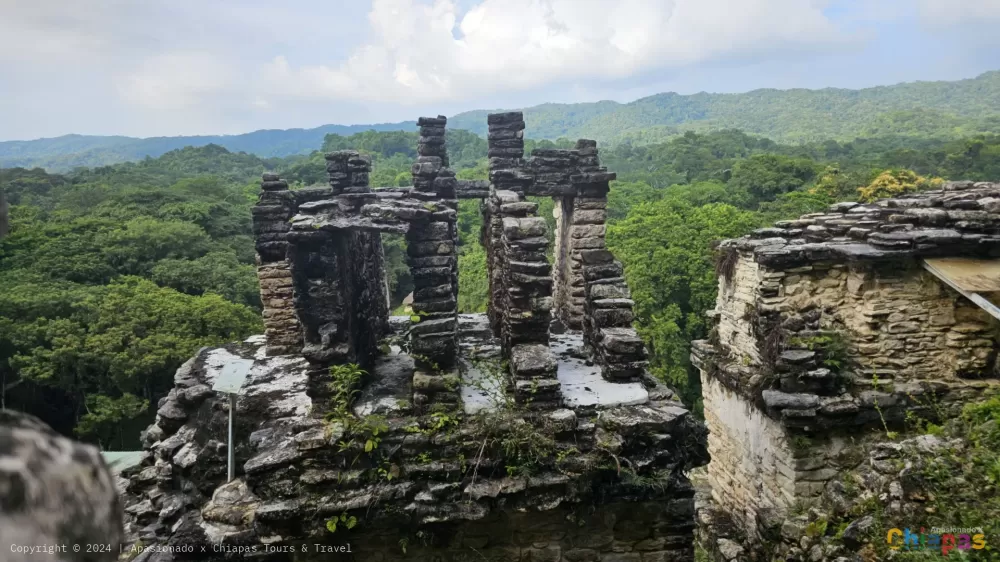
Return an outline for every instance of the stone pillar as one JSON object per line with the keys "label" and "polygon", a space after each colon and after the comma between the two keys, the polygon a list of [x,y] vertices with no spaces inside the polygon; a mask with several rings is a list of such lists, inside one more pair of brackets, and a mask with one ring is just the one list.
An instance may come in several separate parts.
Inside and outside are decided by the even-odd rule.
{"label": "stone pillar", "polygon": [[536,215],[538,203],[526,201],[514,191],[494,191],[491,203],[498,212],[502,230],[500,251],[496,253],[497,261],[490,264],[491,268],[500,270],[503,289],[500,305],[503,311],[501,326],[501,345],[505,356],[509,359],[511,373],[514,379],[514,396],[517,401],[534,409],[555,409],[561,406],[556,360],[549,347],[549,326],[551,321],[552,291],[552,273],[546,255],[548,243],[546,221]]}
{"label": "stone pillar", "polygon": [[605,246],[607,195],[610,181],[616,176],[598,165],[596,141],[580,140],[576,148],[579,155],[579,173],[572,178],[577,195],[574,199],[569,244],[571,251],[571,296],[580,294],[574,286],[582,273],[584,295],[583,326],[585,341],[592,351],[605,379],[615,382],[625,382],[639,379],[648,365],[642,341],[632,327],[634,303],[623,275],[623,266]]}
{"label": "stone pillar", "polygon": [[[525,126],[522,112],[509,112],[488,115],[488,147],[490,191],[510,191],[523,195],[525,187],[532,183],[532,177],[524,170],[523,133]],[[496,254],[501,251],[502,221],[496,201],[492,196],[483,205],[484,222],[481,241],[486,251],[488,264],[500,263],[503,259]],[[502,302],[506,291],[503,284],[501,268],[490,266],[489,283],[490,296],[487,312],[494,335],[500,337],[504,314]]]}
{"label": "stone pillar", "polygon": [[492,265],[502,262],[502,218],[499,212],[499,201],[492,196],[482,201],[480,209],[483,217],[480,236],[480,243],[484,248],[487,255],[488,294],[487,313],[491,330],[494,336],[500,337],[504,314],[501,302],[505,291],[503,281],[503,270]]}
{"label": "stone pillar", "polygon": [[[553,277],[554,281],[553,297],[554,315],[565,328],[576,330],[582,329],[584,291],[579,259],[572,259],[570,228],[572,224],[574,197],[556,197],[554,203],[553,213],[556,223]],[[574,279],[578,279],[579,288],[574,286]],[[575,289],[579,295],[573,294]]]}
{"label": "stone pillar", "polygon": [[[325,228],[320,229],[296,228],[288,233],[288,260],[293,284],[296,315],[300,323],[303,342],[302,355],[310,361],[322,365],[351,362],[367,369],[376,353],[379,341],[387,331],[388,308],[384,292],[384,267],[380,233],[351,228]],[[370,157],[351,150],[334,152],[326,155],[331,189],[295,191],[296,199],[305,213],[332,204],[343,210],[356,211],[376,198],[368,185],[371,162]]]}
{"label": "stone pillar", "polygon": [[325,157],[327,161],[327,169],[329,177],[329,183],[333,190],[332,195],[370,193],[369,180],[369,175],[371,167],[371,158],[352,150],[329,152]]}
{"label": "stone pillar", "polygon": [[552,272],[546,256],[548,243],[546,222],[537,215],[537,204],[525,200],[524,193],[534,185],[536,179],[525,167],[523,157],[523,115],[519,112],[489,114],[490,198],[484,224],[484,241],[487,249],[490,272],[490,293],[489,313],[491,325],[500,338],[504,357],[509,359],[516,401],[535,409],[554,409],[561,405],[555,359],[548,346],[552,301]]}
{"label": "stone pillar", "polygon": [[449,169],[445,140],[446,117],[439,116],[418,118],[420,132],[417,161],[412,169],[414,187],[410,197],[443,204],[448,210],[433,212],[429,221],[412,222],[406,235],[408,258],[414,285],[412,308],[417,321],[411,326],[410,350],[419,369],[414,376],[414,402],[419,406],[434,403],[454,404],[458,402],[458,375],[450,370],[455,365],[457,352],[457,300],[458,282],[457,259],[457,206],[455,173]]}
{"label": "stone pillar", "polygon": [[255,237],[256,259],[266,337],[266,351],[268,355],[281,355],[298,353],[302,348],[302,339],[300,325],[296,316],[293,300],[292,276],[286,254],[288,244],[289,220],[295,211],[295,198],[288,188],[288,184],[274,174],[263,174],[260,197],[257,204],[252,210],[252,226]]}

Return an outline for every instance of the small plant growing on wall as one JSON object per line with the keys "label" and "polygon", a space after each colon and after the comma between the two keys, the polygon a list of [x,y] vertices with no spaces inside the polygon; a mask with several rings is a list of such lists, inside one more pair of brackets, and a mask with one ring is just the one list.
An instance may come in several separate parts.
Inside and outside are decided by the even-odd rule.
{"label": "small plant growing on wall", "polygon": [[357,518],[354,516],[350,516],[345,512],[338,517],[333,517],[327,520],[326,525],[326,529],[331,533],[336,533],[338,529],[345,529],[349,530],[354,528],[357,524]]}
{"label": "small plant growing on wall", "polygon": [[817,352],[822,356],[821,364],[837,374],[843,371],[848,362],[848,342],[840,332],[832,331],[818,335],[807,337],[795,337],[790,340],[790,345],[797,348],[802,348]]}
{"label": "small plant growing on wall", "polygon": [[328,421],[339,421],[353,417],[350,407],[359,391],[360,383],[366,372],[357,365],[353,364],[335,365],[330,368],[331,381],[328,385],[328,389],[331,393],[330,410],[327,415]]}
{"label": "small plant growing on wall", "polygon": [[736,265],[739,258],[739,252],[734,248],[717,248],[715,255],[715,270],[716,276],[723,279],[726,283],[730,282],[735,272]]}

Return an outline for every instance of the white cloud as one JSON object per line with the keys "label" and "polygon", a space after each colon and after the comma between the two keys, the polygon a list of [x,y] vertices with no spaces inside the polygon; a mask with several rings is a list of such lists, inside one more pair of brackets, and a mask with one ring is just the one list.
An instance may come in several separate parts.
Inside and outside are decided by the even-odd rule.
{"label": "white cloud", "polygon": [[920,14],[924,22],[932,26],[949,26],[967,23],[992,23],[1000,22],[1000,0],[921,0],[920,7]]}
{"label": "white cloud", "polygon": [[[448,114],[478,107],[519,107],[547,101],[573,102],[609,98],[622,101],[668,89],[737,91],[762,86],[858,85],[857,75],[883,76],[875,67],[885,62],[868,49],[890,46],[894,26],[903,23],[931,50],[948,54],[947,72],[982,72],[991,54],[964,32],[1000,18],[1000,0],[285,0],[278,4],[265,0],[0,0],[0,139],[30,138],[70,133],[153,135],[243,132],[260,128],[310,127],[325,123],[365,123],[403,120],[423,111]],[[835,75],[826,75],[822,62],[827,55],[850,58]],[[946,33],[912,23],[918,20],[951,26]],[[940,67],[909,78],[935,79]],[[912,68],[924,68],[928,63],[919,59]]]}
{"label": "white cloud", "polygon": [[368,17],[374,37],[338,64],[297,65],[287,57],[277,56],[262,69],[272,96],[313,99],[346,99],[411,104],[458,100],[497,91],[524,90],[562,81],[623,79],[639,72],[680,67],[706,61],[772,53],[788,48],[803,49],[841,45],[844,38],[822,12],[824,2],[785,0],[483,0],[461,16],[451,0],[436,0],[429,4],[408,0],[374,0]]}

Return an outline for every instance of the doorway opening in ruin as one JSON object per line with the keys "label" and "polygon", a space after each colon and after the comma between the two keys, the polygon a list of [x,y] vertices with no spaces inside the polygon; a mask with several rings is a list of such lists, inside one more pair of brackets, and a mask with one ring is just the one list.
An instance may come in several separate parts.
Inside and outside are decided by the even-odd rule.
{"label": "doorway opening in ruin", "polygon": [[390,314],[395,315],[408,315],[412,313],[407,309],[412,302],[412,293],[414,289],[412,275],[406,260],[406,244],[404,235],[384,232],[381,235],[385,266],[386,281]]}
{"label": "doorway opening in ruin", "polygon": [[489,270],[485,248],[482,243],[483,212],[482,207],[483,202],[479,199],[462,199],[458,205],[458,246],[457,250],[458,262],[458,314],[486,313],[489,296]]}
{"label": "doorway opening in ruin", "polygon": [[[489,269],[486,251],[482,241],[484,212],[482,206],[485,202],[480,199],[463,199],[459,201],[458,218],[458,310],[459,314],[486,313],[489,299]],[[547,234],[549,241],[547,252],[548,261],[553,264],[554,254],[553,241],[555,237],[556,221],[554,210],[558,202],[550,197],[530,196],[526,198],[539,205],[537,214],[545,219],[549,227]]]}

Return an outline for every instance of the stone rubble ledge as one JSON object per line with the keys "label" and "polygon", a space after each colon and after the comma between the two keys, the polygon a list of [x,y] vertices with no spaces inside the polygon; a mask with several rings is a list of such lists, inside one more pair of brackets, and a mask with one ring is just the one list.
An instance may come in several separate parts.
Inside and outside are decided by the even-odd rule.
{"label": "stone rubble ledge", "polygon": [[800,219],[777,222],[774,227],[758,229],[748,236],[722,242],[720,248],[751,252],[758,264],[777,269],[787,269],[817,261],[861,261],[921,257],[966,256],[995,257],[1000,254],[1000,183],[962,181],[946,183],[941,190],[915,192],[902,197],[883,199],[870,204],[848,202],[831,205],[828,211],[803,215]]}
{"label": "stone rubble ledge", "polygon": [[[543,412],[523,412],[498,420],[494,411],[437,427],[435,415],[419,415],[403,400],[383,405],[378,393],[363,392],[366,412],[380,411],[386,422],[375,455],[365,454],[365,437],[350,438],[343,426],[322,421],[323,405],[309,396],[322,390],[322,376],[300,357],[263,358],[261,337],[246,343],[202,350],[176,372],[175,387],[161,405],[156,423],[143,433],[146,456],[142,464],[123,475],[127,480],[125,498],[129,538],[145,544],[264,545],[331,539],[324,522],[345,513],[358,518],[363,529],[416,529],[451,522],[486,521],[501,512],[541,513],[618,502],[676,502],[681,514],[694,511],[685,471],[706,462],[704,427],[669,393],[651,393],[645,404],[599,410],[562,408]],[[237,479],[226,485],[226,399],[209,391],[223,364],[236,357],[258,359],[236,407]],[[552,440],[526,474],[511,473],[508,467],[529,461],[505,457],[501,446],[484,447],[484,439],[499,438],[523,424],[536,428],[530,439]],[[677,542],[690,538],[690,523],[683,516],[672,523]],[[522,363],[531,372],[545,373],[552,365],[534,356]],[[654,487],[631,484],[622,471],[659,482]]]}
{"label": "stone rubble ledge", "polygon": [[935,404],[942,412],[956,410],[971,399],[1000,393],[1000,379],[971,379],[895,381],[883,378],[893,374],[882,371],[883,382],[881,387],[872,387],[870,374],[848,372],[842,375],[842,380],[856,380],[855,385],[838,384],[831,392],[820,394],[813,392],[788,392],[775,388],[763,388],[763,376],[752,368],[748,368],[721,356],[709,341],[697,340],[692,343],[691,361],[693,365],[719,381],[730,390],[744,397],[759,408],[769,417],[778,421],[787,428],[812,432],[823,432],[839,429],[883,427],[883,423],[896,424],[903,422],[908,412],[928,418],[938,415],[928,404]]}

